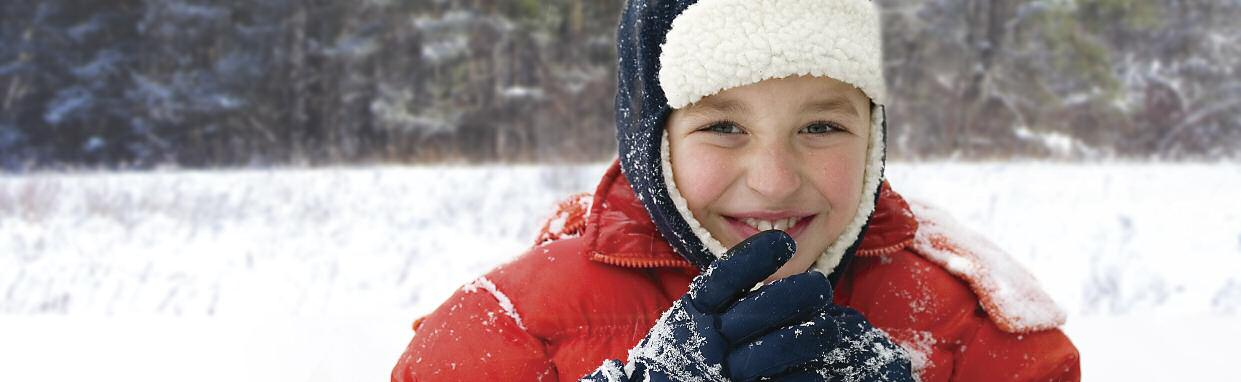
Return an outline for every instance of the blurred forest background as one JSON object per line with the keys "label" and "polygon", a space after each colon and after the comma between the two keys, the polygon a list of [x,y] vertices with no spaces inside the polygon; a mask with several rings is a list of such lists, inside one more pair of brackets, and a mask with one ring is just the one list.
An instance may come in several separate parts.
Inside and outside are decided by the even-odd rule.
{"label": "blurred forest background", "polygon": [[[42,0],[0,3],[0,168],[8,171],[83,166],[142,168],[169,164],[183,167],[499,161],[567,162],[607,160],[613,156],[614,32],[622,0],[275,0],[235,2],[196,0]],[[1241,137],[1241,81],[1236,80],[1241,57],[1241,0],[878,0],[884,8],[886,72],[894,96],[889,110],[893,158],[1003,159],[1007,158],[1208,160],[1238,158]]]}

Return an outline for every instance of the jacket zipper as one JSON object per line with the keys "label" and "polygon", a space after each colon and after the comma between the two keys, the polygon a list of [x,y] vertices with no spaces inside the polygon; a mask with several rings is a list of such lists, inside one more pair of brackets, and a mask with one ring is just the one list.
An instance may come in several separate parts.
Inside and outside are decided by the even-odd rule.
{"label": "jacket zipper", "polygon": [[594,252],[591,256],[591,260],[611,265],[632,268],[647,268],[666,267],[695,268],[692,264],[685,260],[679,259],[662,259],[640,258],[639,259],[610,256],[599,252]]}

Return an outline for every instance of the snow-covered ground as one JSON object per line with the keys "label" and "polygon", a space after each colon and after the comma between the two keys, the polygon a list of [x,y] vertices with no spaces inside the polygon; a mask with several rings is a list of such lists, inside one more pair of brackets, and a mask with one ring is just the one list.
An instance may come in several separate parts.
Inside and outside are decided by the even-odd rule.
{"label": "snow-covered ground", "polygon": [[[529,246],[538,225],[558,200],[573,192],[591,191],[605,166],[398,167],[70,174],[0,175],[0,361],[0,380],[176,380],[333,381],[383,380],[410,337],[409,322],[432,309],[458,287]],[[937,204],[996,242],[1025,264],[1070,314],[1066,330],[1083,353],[1083,372],[1088,380],[1236,379],[1232,359],[1241,340],[1241,196],[1241,164],[893,163],[888,173],[894,188],[906,196]]]}

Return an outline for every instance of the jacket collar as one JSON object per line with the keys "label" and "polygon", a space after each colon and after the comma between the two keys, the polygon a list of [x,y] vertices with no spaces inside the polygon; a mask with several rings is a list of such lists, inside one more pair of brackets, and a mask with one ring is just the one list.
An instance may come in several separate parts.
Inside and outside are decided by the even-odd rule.
{"label": "jacket collar", "polygon": [[[695,268],[690,262],[677,254],[658,232],[646,211],[620,170],[619,161],[614,161],[603,177],[594,194],[587,218],[584,236],[586,240],[585,254],[590,260],[617,266],[635,268],[656,268],[660,267]],[[886,180],[881,188],[875,211],[857,252],[858,256],[876,256],[894,252],[911,245],[917,228],[917,222],[903,198],[891,189]]]}

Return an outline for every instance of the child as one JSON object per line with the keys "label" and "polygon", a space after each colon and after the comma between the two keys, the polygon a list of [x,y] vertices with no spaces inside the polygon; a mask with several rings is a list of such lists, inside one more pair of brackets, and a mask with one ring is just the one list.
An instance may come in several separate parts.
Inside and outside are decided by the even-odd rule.
{"label": "child", "polygon": [[618,28],[619,75],[616,103],[619,155],[592,195],[563,203],[529,252],[463,287],[433,313],[415,322],[415,335],[393,371],[391,380],[755,380],[769,378],[784,380],[1012,381],[1079,380],[1079,353],[1060,330],[1064,316],[1026,272],[984,240],[962,230],[936,209],[903,200],[883,179],[886,93],[883,77],[878,9],[866,0],[628,0]]}

